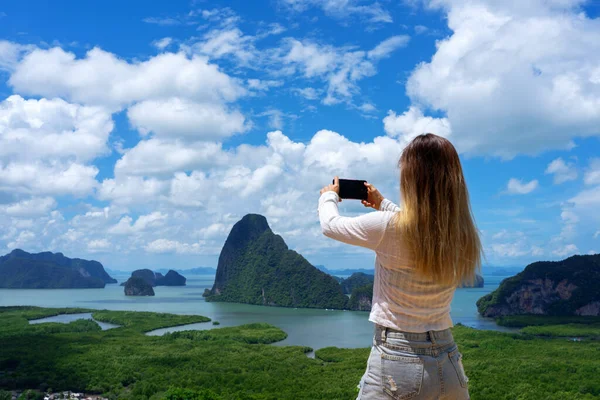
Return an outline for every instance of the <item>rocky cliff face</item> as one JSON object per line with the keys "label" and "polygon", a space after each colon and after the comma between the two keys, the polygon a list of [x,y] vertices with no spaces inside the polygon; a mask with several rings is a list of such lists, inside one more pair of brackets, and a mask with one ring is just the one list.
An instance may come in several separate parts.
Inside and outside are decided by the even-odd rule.
{"label": "rocky cliff face", "polygon": [[467,283],[464,284],[458,287],[465,288],[483,288],[484,286],[484,279],[482,275],[476,274],[475,281],[472,285]]}
{"label": "rocky cliff face", "polygon": [[349,307],[351,310],[362,311],[370,311],[372,307],[373,287],[373,283],[372,283],[359,287],[355,287],[353,290],[349,300]]}
{"label": "rocky cliff face", "polygon": [[108,275],[101,263],[76,258],[72,259],[65,256],[61,253],[41,252],[43,253],[32,254],[16,248],[10,253],[0,258],[0,287],[15,288],[99,288],[104,287],[106,283],[116,283],[117,281]]}
{"label": "rocky cliff face", "polygon": [[257,214],[248,214],[233,226],[220,254],[213,288],[205,293],[207,301],[228,301],[262,305],[315,308],[333,308],[342,309],[347,307],[347,298],[342,292],[340,285],[330,276],[314,267],[298,253],[289,249],[282,238],[272,232],[265,217]]}
{"label": "rocky cliff face", "polygon": [[153,289],[151,285],[147,281],[140,277],[131,276],[125,284],[124,290],[125,296],[154,296],[155,294]]}
{"label": "rocky cliff face", "polygon": [[487,317],[496,317],[508,315],[527,314],[554,315],[577,315],[600,316],[600,255],[587,255],[583,256],[574,256],[560,262],[537,262],[529,265],[520,273],[513,277],[504,280],[497,290],[479,299],[477,304],[480,314]]}

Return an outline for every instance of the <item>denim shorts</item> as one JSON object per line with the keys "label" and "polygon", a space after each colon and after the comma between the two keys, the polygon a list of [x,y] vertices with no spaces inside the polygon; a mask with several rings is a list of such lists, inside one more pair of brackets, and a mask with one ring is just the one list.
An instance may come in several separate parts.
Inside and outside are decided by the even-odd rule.
{"label": "denim shorts", "polygon": [[360,390],[357,400],[402,399],[425,400],[441,399],[456,400],[465,400],[470,399],[468,389],[468,378],[465,373],[462,362],[462,355],[458,350],[450,329],[420,333],[402,332],[376,325],[373,343],[366,370],[359,384]]}

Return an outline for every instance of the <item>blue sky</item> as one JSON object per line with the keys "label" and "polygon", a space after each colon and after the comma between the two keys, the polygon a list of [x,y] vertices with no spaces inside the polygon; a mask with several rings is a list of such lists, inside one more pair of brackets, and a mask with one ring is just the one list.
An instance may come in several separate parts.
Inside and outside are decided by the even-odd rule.
{"label": "blue sky", "polygon": [[[248,212],[265,214],[273,230],[310,261],[331,268],[372,267],[373,254],[333,242],[321,236],[316,209],[318,190],[335,175],[369,180],[393,201],[399,201],[397,159],[404,145],[417,134],[430,131],[450,138],[461,154],[476,220],[482,234],[488,264],[517,265],[600,251],[600,26],[598,2],[573,0],[521,1],[412,0],[403,2],[359,0],[272,0],[268,1],[64,2],[60,8],[43,2],[4,2],[0,7],[0,197],[0,248],[61,251],[70,256],[98,259],[111,269],[215,266],[221,246],[233,224]],[[366,211],[360,205],[345,201],[340,207],[346,216]]]}

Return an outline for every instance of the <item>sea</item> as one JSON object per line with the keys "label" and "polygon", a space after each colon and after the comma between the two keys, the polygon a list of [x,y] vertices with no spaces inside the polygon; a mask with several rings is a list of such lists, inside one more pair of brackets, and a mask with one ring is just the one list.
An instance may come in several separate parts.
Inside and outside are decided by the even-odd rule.
{"label": "sea", "polygon": [[[160,329],[147,334],[154,335],[161,335],[167,332],[194,329],[201,330],[235,326],[249,323],[264,322],[277,326],[287,333],[288,337],[275,345],[294,345],[307,346],[316,349],[332,346],[346,348],[362,348],[371,346],[375,326],[368,320],[368,312],[274,307],[259,306],[233,303],[206,302],[202,296],[205,289],[213,287],[214,275],[186,275],[188,285],[176,287],[155,287],[155,297],[128,297],[124,295],[124,288],[118,284],[111,284],[102,289],[0,289],[0,306],[27,305],[45,307],[76,307],[96,309],[162,312],[178,314],[192,314],[206,316],[220,323],[217,327],[210,322]],[[499,326],[491,319],[481,317],[477,312],[476,301],[481,297],[497,288],[502,280],[508,277],[484,275],[484,288],[460,288],[456,290],[451,306],[451,315],[454,325],[458,323],[478,329],[502,331],[511,331],[511,329]],[[51,321],[68,322],[73,317],[59,316],[47,320]],[[113,276],[120,282],[125,281],[129,276]]]}

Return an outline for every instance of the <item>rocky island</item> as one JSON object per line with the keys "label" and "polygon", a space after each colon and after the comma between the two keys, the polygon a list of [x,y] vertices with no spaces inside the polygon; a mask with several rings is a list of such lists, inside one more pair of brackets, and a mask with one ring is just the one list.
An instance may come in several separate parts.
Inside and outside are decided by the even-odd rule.
{"label": "rocky island", "polygon": [[496,290],[481,298],[477,302],[478,311],[484,317],[498,317],[511,315],[528,314],[559,316],[600,316],[600,254],[595,255],[576,255],[561,261],[553,262],[536,262],[529,265],[520,273],[510,278],[505,279]]}
{"label": "rocky island", "polygon": [[223,301],[272,306],[346,309],[348,298],[343,293],[341,287],[333,277],[317,269],[298,253],[289,249],[282,237],[273,233],[264,216],[256,214],[248,214],[235,224],[228,236],[219,257],[215,281],[211,290],[207,289],[204,295],[207,301]]}
{"label": "rocky island", "polygon": [[[132,276],[130,277],[135,277],[143,279],[146,282],[152,287],[161,286],[186,286],[186,278],[177,272],[173,270],[169,270],[165,276],[159,272],[154,272],[149,269],[140,269],[132,272]],[[121,285],[124,286],[125,282]]]}
{"label": "rocky island", "polygon": [[103,265],[97,261],[92,261],[75,258],[71,259],[60,253],[45,252],[37,253],[29,253],[20,249],[15,249],[7,255],[0,257],[0,288],[54,289],[77,288],[103,288],[106,284],[118,282],[104,270]]}
{"label": "rocky island", "polygon": [[124,292],[126,296],[154,296],[155,294],[152,286],[147,281],[140,277],[132,276],[125,282],[124,286]]}

